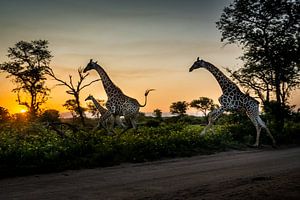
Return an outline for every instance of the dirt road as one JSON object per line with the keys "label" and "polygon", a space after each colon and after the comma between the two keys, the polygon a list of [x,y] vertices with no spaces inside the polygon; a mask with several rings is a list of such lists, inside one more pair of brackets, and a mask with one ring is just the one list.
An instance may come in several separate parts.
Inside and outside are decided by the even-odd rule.
{"label": "dirt road", "polygon": [[196,156],[188,158],[173,159],[139,164],[125,164],[114,167],[62,172],[63,173],[48,174],[32,176],[12,178],[0,180],[0,199],[56,199],[166,199],[203,199],[207,200],[214,199],[265,199],[263,200],[274,199],[300,199],[300,147],[295,148],[281,149],[267,149],[243,151],[233,151],[204,156]]}

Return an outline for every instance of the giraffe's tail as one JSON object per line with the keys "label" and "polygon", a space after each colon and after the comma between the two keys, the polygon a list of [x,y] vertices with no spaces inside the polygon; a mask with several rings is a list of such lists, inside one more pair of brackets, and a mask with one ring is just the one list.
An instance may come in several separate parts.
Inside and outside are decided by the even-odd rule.
{"label": "giraffe's tail", "polygon": [[143,105],[139,104],[140,107],[145,107],[147,103],[147,97],[149,93],[150,92],[156,90],[154,89],[147,89],[145,92],[145,103]]}

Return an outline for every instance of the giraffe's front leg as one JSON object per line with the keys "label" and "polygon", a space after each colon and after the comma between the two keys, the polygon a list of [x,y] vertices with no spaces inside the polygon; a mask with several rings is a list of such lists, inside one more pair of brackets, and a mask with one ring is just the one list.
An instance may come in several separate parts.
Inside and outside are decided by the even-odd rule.
{"label": "giraffe's front leg", "polygon": [[111,135],[115,133],[114,129],[115,119],[113,115],[110,115],[105,121],[106,130],[110,136]]}
{"label": "giraffe's front leg", "polygon": [[255,142],[252,146],[250,145],[252,147],[259,147],[260,143],[260,135],[262,126],[261,125],[259,122],[258,117],[259,117],[258,112],[256,112],[249,110],[251,111],[246,111],[246,113],[255,127],[256,129],[256,138]]}
{"label": "giraffe's front leg", "polygon": [[256,137],[256,141],[253,146],[254,147],[259,147],[260,143],[259,139],[260,140],[261,127],[259,126],[257,126],[256,129],[257,133]]}
{"label": "giraffe's front leg", "polygon": [[207,129],[211,128],[213,124],[224,111],[225,111],[223,107],[218,108],[220,109],[216,109],[212,111],[208,114],[209,123],[208,124],[202,131],[200,135],[204,135],[206,133]]}
{"label": "giraffe's front leg", "polygon": [[137,130],[137,125],[135,120],[136,116],[129,115],[131,116],[125,116],[125,120],[128,125],[128,127],[127,127],[123,130],[121,134],[125,133],[126,131],[132,128],[135,130]]}
{"label": "giraffe's front leg", "polygon": [[[100,126],[100,123],[104,129],[109,133],[110,133],[110,130],[107,129],[107,126],[105,126],[105,122],[108,118],[112,116],[113,115],[109,112],[106,112],[105,114],[101,116],[98,122],[98,126],[96,127]],[[112,131],[114,132],[113,129]]]}
{"label": "giraffe's front leg", "polygon": [[121,121],[123,120],[121,120],[119,115],[115,115],[117,116],[113,116],[115,117],[115,122],[116,120],[117,125],[121,126],[123,128],[127,128],[127,126]]}

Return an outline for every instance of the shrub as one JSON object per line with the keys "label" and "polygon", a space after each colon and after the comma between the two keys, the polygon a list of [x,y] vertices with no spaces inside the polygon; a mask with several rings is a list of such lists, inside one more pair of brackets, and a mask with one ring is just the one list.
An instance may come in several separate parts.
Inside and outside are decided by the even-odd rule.
{"label": "shrub", "polygon": [[46,128],[40,124],[33,123],[21,128],[9,128],[1,130],[0,135],[0,166],[1,176],[5,176],[11,174],[55,171],[65,169],[75,169],[83,167],[105,166],[122,162],[139,162],[159,159],[164,157],[189,156],[198,153],[205,153],[227,148],[232,142],[232,136],[227,133],[224,136],[219,130],[217,135],[211,134],[204,137],[199,135],[203,127],[180,124],[162,125],[158,127],[140,127],[137,132],[130,130],[123,134],[118,134],[111,136],[106,135],[104,131],[93,131],[89,132],[83,131],[74,132],[70,131],[66,132],[64,138],[60,137],[56,132]]}
{"label": "shrub", "polygon": [[[132,129],[120,135],[121,130],[116,131],[120,134],[110,135],[106,135],[105,130],[91,131],[86,131],[80,130],[76,132],[69,130],[65,131],[63,138],[52,130],[38,123],[29,123],[22,126],[11,124],[4,126],[0,129],[0,177],[12,175],[54,171],[68,169],[74,169],[99,166],[106,166],[116,164],[123,162],[141,162],[154,160],[168,157],[187,156],[198,154],[205,154],[235,148],[243,148],[247,144],[253,144],[255,136],[255,129],[251,123],[247,126],[244,124],[231,124],[215,125],[212,130],[208,131],[204,136],[200,135],[204,126],[196,125],[187,125],[184,123],[174,123],[170,124],[162,122],[159,126],[155,127],[142,126],[136,131]],[[275,138],[282,143],[300,143],[300,124],[291,122],[286,124],[284,133]],[[264,136],[271,143],[270,139]]]}

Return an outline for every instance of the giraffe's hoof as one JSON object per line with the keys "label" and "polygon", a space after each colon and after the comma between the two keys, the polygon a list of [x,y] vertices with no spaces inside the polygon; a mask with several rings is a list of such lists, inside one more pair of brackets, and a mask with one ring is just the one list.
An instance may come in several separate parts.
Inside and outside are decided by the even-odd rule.
{"label": "giraffe's hoof", "polygon": [[279,148],[279,147],[275,142],[274,144],[273,142],[272,147],[275,149]]}

